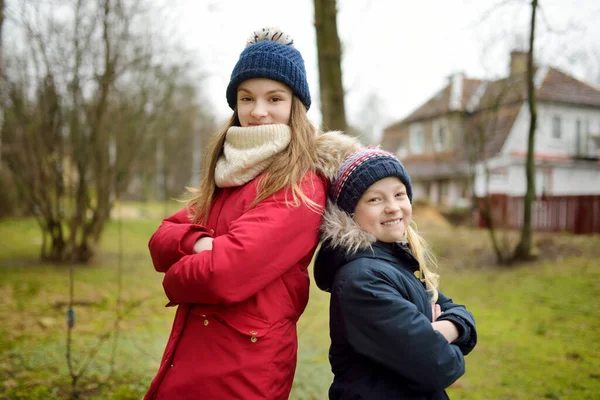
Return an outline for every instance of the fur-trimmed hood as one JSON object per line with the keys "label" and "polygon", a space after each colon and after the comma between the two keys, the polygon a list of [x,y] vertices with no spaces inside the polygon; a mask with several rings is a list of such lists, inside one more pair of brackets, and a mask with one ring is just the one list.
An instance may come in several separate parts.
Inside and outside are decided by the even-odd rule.
{"label": "fur-trimmed hood", "polygon": [[324,291],[329,291],[336,271],[357,253],[367,250],[372,249],[372,245],[376,242],[376,238],[371,234],[362,230],[349,214],[339,208],[329,199],[326,208],[320,228],[320,237],[322,244],[314,264],[314,276],[317,286]]}
{"label": "fur-trimmed hood", "polygon": [[327,242],[333,249],[337,249],[346,254],[352,254],[370,247],[376,240],[372,234],[362,230],[358,224],[352,218],[352,217],[335,205],[332,201],[328,199],[326,208],[320,228],[321,238],[321,242]]}
{"label": "fur-trimmed hood", "polygon": [[[347,248],[348,251],[355,252],[360,249],[368,247],[374,242],[375,238],[371,235],[363,231],[359,227],[350,216],[339,208],[332,202],[329,199],[324,214],[323,221],[320,228],[322,241],[328,240],[332,242],[336,248],[339,247]],[[331,131],[317,136],[317,170],[321,173],[330,181],[336,176],[342,164],[348,155],[360,150],[364,147],[357,139],[340,131]]]}
{"label": "fur-trimmed hood", "polygon": [[356,138],[339,131],[332,131],[321,134],[317,136],[317,171],[321,173],[330,181],[336,176],[341,165],[345,159],[349,154],[357,151],[364,147]]}
{"label": "fur-trimmed hood", "polygon": [[[332,249],[331,256],[342,254],[351,254],[370,247],[375,241],[374,236],[361,230],[350,216],[328,200],[320,229],[322,241]],[[322,174],[330,181],[337,175],[340,167],[348,155],[365,148],[357,139],[340,131],[332,131],[317,136],[317,171]],[[328,260],[325,264],[335,269],[345,260],[339,259],[337,260]],[[315,268],[315,279],[318,284],[321,278],[316,276],[317,272]],[[325,256],[323,247],[319,254]]]}

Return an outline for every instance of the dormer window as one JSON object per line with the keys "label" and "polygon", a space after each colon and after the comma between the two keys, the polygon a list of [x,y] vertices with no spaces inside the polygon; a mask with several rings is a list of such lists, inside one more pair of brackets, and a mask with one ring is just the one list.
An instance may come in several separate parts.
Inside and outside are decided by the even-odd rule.
{"label": "dormer window", "polygon": [[423,125],[419,123],[420,124],[414,124],[410,126],[410,151],[415,154],[419,154],[424,152],[424,134]]}

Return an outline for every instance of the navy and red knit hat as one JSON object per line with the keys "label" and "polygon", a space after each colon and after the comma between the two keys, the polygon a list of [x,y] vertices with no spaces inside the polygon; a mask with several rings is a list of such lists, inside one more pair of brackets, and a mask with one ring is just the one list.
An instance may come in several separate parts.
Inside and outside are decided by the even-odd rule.
{"label": "navy and red knit hat", "polygon": [[398,177],[405,186],[409,200],[412,204],[412,187],[409,175],[403,165],[393,154],[377,148],[367,148],[349,155],[339,169],[337,175],[332,182],[330,187],[329,194],[330,199],[340,208],[349,214],[354,213],[357,204],[364,193],[372,184],[382,179],[393,176]]}
{"label": "navy and red knit hat", "polygon": [[303,59],[300,53],[294,46],[294,42],[292,38],[277,28],[265,28],[255,31],[248,40],[245,48],[240,55],[239,59],[232,72],[226,92],[228,104],[233,111],[236,107],[238,86],[246,80],[256,78],[266,78],[278,81],[290,87],[295,95],[302,101],[308,111],[311,104],[311,98]]}

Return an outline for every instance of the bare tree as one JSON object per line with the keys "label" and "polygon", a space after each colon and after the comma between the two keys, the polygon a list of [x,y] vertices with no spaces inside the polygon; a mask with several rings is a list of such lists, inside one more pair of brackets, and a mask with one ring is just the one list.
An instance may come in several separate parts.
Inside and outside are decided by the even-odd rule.
{"label": "bare tree", "polygon": [[[467,161],[472,198],[472,206],[484,220],[490,239],[497,263],[504,264],[510,262],[509,248],[500,242],[496,224],[498,218],[494,218],[494,212],[491,197],[489,190],[491,172],[488,160],[493,150],[494,139],[502,128],[506,119],[510,117],[511,112],[517,112],[520,108],[520,100],[515,104],[510,104],[510,95],[514,90],[515,86],[519,87],[522,82],[521,76],[484,83],[489,94],[474,112],[470,119],[470,128],[469,133],[466,137],[463,149],[464,157]],[[482,173],[483,183],[483,194],[478,198],[476,191],[476,177],[478,167]],[[511,109],[516,107],[516,111]]]}
{"label": "bare tree", "polygon": [[4,124],[4,110],[6,102],[5,100],[6,96],[5,82],[4,73],[4,59],[3,52],[4,54],[3,37],[3,31],[5,16],[5,0],[0,0],[0,168],[1,170],[2,152],[2,127]]}
{"label": "bare tree", "polygon": [[337,130],[345,130],[347,126],[344,101],[344,94],[341,65],[341,46],[337,28],[337,11],[336,0],[314,0],[315,16],[319,71],[322,124],[326,129]]}
{"label": "bare tree", "polygon": [[5,154],[5,160],[24,202],[35,216],[43,233],[41,256],[44,260],[59,262],[86,262],[92,257],[94,244],[99,240],[118,193],[127,185],[136,159],[145,142],[156,136],[165,135],[163,121],[172,118],[164,106],[173,91],[182,90],[183,84],[173,82],[179,76],[185,77],[185,66],[161,65],[155,40],[141,28],[150,9],[148,1],[103,0],[99,2],[86,0],[71,0],[59,3],[60,13],[52,3],[22,3],[20,11],[20,26],[25,36],[27,48],[11,57],[12,67],[8,75],[9,100],[1,135],[12,150]]}
{"label": "bare tree", "polygon": [[532,250],[532,235],[531,212],[532,204],[535,198],[535,170],[534,155],[535,135],[537,120],[536,98],[534,82],[534,51],[536,12],[538,5],[538,0],[531,0],[531,16],[530,25],[529,48],[527,62],[527,89],[528,105],[530,116],[530,121],[528,139],[528,147],[526,165],[527,190],[524,200],[524,214],[520,240],[515,249],[513,256],[513,261],[531,260],[534,256]]}

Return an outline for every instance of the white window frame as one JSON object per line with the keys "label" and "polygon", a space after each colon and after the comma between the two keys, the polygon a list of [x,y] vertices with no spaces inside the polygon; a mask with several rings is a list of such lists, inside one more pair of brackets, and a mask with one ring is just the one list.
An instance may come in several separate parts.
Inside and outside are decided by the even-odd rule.
{"label": "white window frame", "polygon": [[[425,147],[424,127],[422,123],[415,123],[410,126],[410,130],[409,134],[410,138],[409,140],[410,152],[414,154],[420,154],[424,153]],[[418,145],[417,143],[417,137],[421,136]]]}
{"label": "white window frame", "polygon": [[551,132],[552,138],[558,140],[562,139],[563,125],[563,121],[560,115],[556,114],[554,114],[552,118]]}
{"label": "white window frame", "polygon": [[[435,151],[440,152],[449,149],[449,132],[447,124],[445,120],[436,120],[433,124],[433,146]],[[440,138],[443,136],[443,140],[440,141]],[[440,136],[440,131],[444,133]]]}

